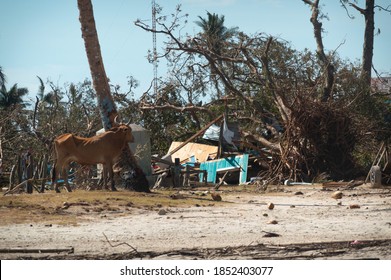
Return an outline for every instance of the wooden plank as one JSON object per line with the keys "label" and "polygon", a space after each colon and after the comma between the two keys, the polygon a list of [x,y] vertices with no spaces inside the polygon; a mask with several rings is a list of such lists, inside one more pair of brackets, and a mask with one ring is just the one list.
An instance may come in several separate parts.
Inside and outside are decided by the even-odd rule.
{"label": "wooden plank", "polygon": [[[180,158],[181,163],[191,160],[194,156],[193,163],[198,162],[202,162],[206,161],[217,154],[217,146],[208,145],[204,144],[200,144],[191,142],[182,147],[181,150],[171,154],[168,158],[165,156],[166,160],[170,160],[170,158],[172,162],[175,158]],[[177,147],[183,144],[180,142],[172,142],[169,152]]]}
{"label": "wooden plank", "polygon": [[163,163],[170,166],[175,166],[175,164],[171,162],[164,159],[158,158],[160,157],[151,156],[151,159],[156,161],[159,162]]}
{"label": "wooden plank", "polygon": [[206,131],[210,126],[223,118],[223,115],[221,115],[209,123],[203,128],[195,134],[180,145],[173,150],[168,153],[167,156],[169,156],[173,154],[179,150],[183,147],[188,143],[189,143],[197,137]]}

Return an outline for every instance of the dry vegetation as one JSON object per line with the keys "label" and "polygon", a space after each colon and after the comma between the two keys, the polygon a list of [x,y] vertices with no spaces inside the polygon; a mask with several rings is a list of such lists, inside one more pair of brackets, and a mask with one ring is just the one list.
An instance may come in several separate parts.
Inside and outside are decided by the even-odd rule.
{"label": "dry vegetation", "polygon": [[136,208],[151,210],[156,210],[160,208],[169,207],[212,206],[214,202],[210,196],[206,197],[203,191],[201,191],[192,196],[185,196],[181,195],[181,199],[176,199],[176,191],[168,190],[160,190],[150,194],[125,191],[112,192],[108,191],[90,191],[78,190],[70,193],[62,193],[58,194],[53,191],[42,194],[37,193],[31,194],[19,194],[8,196],[4,196],[0,198],[0,215],[3,217],[0,220],[0,226],[12,224],[27,223],[36,223],[41,222],[47,224],[77,225],[78,221],[84,221],[92,218],[98,215],[108,215],[117,216],[131,214],[132,210]]}

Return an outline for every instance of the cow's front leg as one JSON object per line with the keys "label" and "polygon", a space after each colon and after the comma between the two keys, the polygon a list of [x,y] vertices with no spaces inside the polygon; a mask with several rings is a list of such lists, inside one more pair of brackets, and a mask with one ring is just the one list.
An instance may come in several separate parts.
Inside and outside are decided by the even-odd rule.
{"label": "cow's front leg", "polygon": [[111,182],[111,190],[113,191],[117,191],[116,187],[115,189],[114,175],[113,168],[111,164],[108,168],[109,168],[109,175]]}
{"label": "cow's front leg", "polygon": [[52,181],[52,186],[53,186],[56,193],[60,193],[60,191],[58,187],[58,183],[57,183],[60,173],[61,168],[57,168],[60,167],[56,164],[58,163],[54,163],[53,167],[51,171]]}
{"label": "cow's front leg", "polygon": [[56,181],[54,189],[56,193],[60,193],[60,188],[59,190],[58,185]]}
{"label": "cow's front leg", "polygon": [[106,165],[103,165],[103,167],[101,177],[101,184],[99,186],[99,190],[105,190],[107,187],[107,170]]}

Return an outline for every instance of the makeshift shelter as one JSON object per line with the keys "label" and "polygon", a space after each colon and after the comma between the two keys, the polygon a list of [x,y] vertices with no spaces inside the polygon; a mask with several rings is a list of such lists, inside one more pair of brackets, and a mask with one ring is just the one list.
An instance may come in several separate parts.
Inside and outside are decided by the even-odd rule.
{"label": "makeshift shelter", "polygon": [[[158,167],[155,173],[162,177],[156,181],[155,187],[161,186],[163,179],[172,176],[175,186],[181,185],[181,181],[183,178],[183,185],[190,185],[190,181],[194,182],[215,183],[219,179],[236,184],[245,184],[252,175],[257,175],[261,165],[258,157],[242,147],[247,147],[241,139],[241,133],[238,123],[234,122],[228,122],[224,115],[220,115],[197,132],[184,142],[173,142],[170,147],[166,155],[160,158],[152,157]],[[214,144],[208,145],[191,142],[200,136],[205,140]]]}

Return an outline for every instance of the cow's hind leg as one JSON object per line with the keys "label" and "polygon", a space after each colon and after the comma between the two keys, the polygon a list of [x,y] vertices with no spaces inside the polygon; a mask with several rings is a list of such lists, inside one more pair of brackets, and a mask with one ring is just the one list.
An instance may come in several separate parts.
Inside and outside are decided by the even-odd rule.
{"label": "cow's hind leg", "polygon": [[52,186],[54,186],[54,189],[56,193],[60,193],[60,191],[58,187],[58,183],[57,180],[58,182],[61,166],[60,169],[58,165],[56,162],[53,166],[52,173]]}

